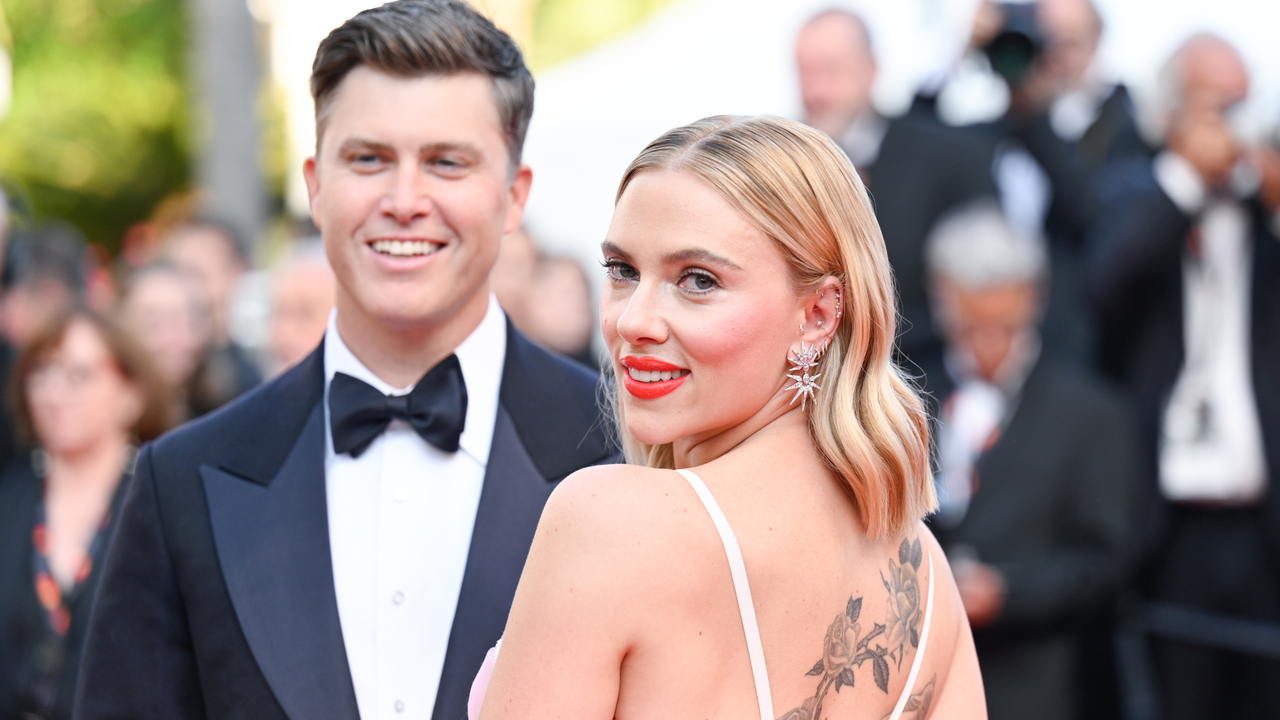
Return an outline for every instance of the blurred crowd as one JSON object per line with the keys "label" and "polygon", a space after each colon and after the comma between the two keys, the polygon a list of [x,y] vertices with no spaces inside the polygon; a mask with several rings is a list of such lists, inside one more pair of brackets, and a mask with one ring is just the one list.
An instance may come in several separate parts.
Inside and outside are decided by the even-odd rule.
{"label": "blurred crowd", "polygon": [[[975,636],[991,718],[1280,718],[1280,509],[1273,483],[1280,461],[1280,158],[1273,141],[1259,141],[1243,130],[1239,111],[1251,92],[1248,68],[1231,42],[1209,33],[1191,36],[1163,63],[1152,100],[1137,110],[1127,88],[1105,80],[1094,57],[1105,27],[1090,0],[1041,0],[1030,4],[983,3],[974,21],[970,48],[953,69],[925,86],[902,117],[883,117],[869,101],[876,71],[874,40],[859,17],[839,9],[822,13],[804,25],[795,46],[806,118],[843,146],[869,188],[898,283],[902,323],[898,353],[933,402],[940,510],[929,522],[948,553]],[[959,86],[982,76],[1003,88],[1007,107],[993,120],[957,125],[948,104]]]}
{"label": "blurred crowd", "polygon": [[[1273,482],[1280,470],[1280,150],[1241,131],[1237,110],[1251,92],[1247,67],[1229,41],[1207,33],[1190,37],[1164,62],[1152,101],[1139,112],[1126,87],[1106,80],[1094,57],[1105,28],[1090,0],[1042,0],[1029,4],[981,4],[967,54],[922,89],[906,114],[887,118],[870,101],[876,74],[876,41],[857,14],[832,9],[809,20],[795,39],[795,55],[806,122],[828,134],[846,151],[870,192],[897,280],[901,312],[898,357],[932,402],[940,509],[929,521],[949,555],[974,632],[992,718],[1280,718],[1280,506]],[[139,444],[223,405],[311,354],[329,324],[335,289],[322,242],[310,228],[263,264],[255,247],[215,219],[184,217],[130,239],[118,259],[89,248],[70,224],[38,224],[6,205],[0,230],[0,390],[9,409],[0,416],[0,656],[0,717],[67,717],[95,570]],[[545,346],[593,367],[594,302],[584,268],[569,258],[548,255],[522,230],[504,239],[491,287],[514,324]],[[1007,90],[1007,108],[994,120],[959,125],[947,99],[979,76]],[[256,333],[241,329],[244,303],[267,303]]]}

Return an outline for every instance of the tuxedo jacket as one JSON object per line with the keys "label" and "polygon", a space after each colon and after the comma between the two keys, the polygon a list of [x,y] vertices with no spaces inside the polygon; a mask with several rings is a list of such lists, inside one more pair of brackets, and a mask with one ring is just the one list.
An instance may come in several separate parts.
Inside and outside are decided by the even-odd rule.
{"label": "tuxedo jacket", "polygon": [[[145,446],[106,561],[82,666],[76,717],[85,720],[173,718],[358,720],[358,709],[345,651],[332,574],[325,487],[324,346],[295,368],[217,412]],[[533,345],[508,323],[508,339],[492,445],[433,716],[439,720],[463,719],[470,686],[487,650],[500,638],[543,505],[558,481],[579,468],[615,460],[616,451],[597,408],[598,376]]]}
{"label": "tuxedo jacket", "polygon": [[[1101,193],[1108,201],[1089,239],[1089,290],[1102,333],[1101,362],[1105,371],[1125,386],[1132,395],[1138,422],[1145,509],[1143,541],[1154,552],[1164,542],[1170,515],[1158,488],[1158,442],[1164,411],[1185,359],[1184,332],[1183,266],[1188,236],[1196,219],[1182,212],[1158,185],[1150,158],[1136,158],[1112,165]],[[1274,558],[1280,561],[1280,264],[1280,240],[1271,230],[1270,218],[1259,202],[1246,202],[1250,215],[1251,280],[1249,353],[1253,388],[1269,474],[1268,489],[1259,510]]]}
{"label": "tuxedo jacket", "polygon": [[954,527],[931,526],[949,554],[962,546],[976,552],[978,559],[999,569],[1006,580],[1007,593],[1003,610],[993,625],[973,631],[992,720],[1032,717],[1048,720],[1074,720],[1077,625],[1113,602],[1126,578],[1131,552],[1136,445],[1127,406],[1099,381],[1042,357],[1028,377],[995,444],[980,456],[975,466],[976,488],[964,518]]}

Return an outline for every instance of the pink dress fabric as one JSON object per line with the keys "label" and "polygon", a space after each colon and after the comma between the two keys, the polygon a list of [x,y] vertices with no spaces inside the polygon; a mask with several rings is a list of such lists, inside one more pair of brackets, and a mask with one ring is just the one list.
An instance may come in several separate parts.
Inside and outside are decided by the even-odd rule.
{"label": "pink dress fabric", "polygon": [[493,671],[501,641],[488,651],[480,669],[473,681],[469,695],[468,706],[468,720],[478,720],[483,702]]}

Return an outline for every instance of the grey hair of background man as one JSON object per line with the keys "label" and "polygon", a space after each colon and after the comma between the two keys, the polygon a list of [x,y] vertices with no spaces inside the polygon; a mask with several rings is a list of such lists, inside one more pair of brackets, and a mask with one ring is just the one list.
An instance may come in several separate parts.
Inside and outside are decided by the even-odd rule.
{"label": "grey hair of background man", "polygon": [[926,242],[925,253],[926,266],[931,276],[945,278],[968,290],[979,290],[995,286],[1033,282],[1039,284],[1045,283],[1048,275],[1049,261],[1044,239],[1038,234],[1027,232],[1012,225],[995,202],[984,201],[963,206],[943,216],[935,225]]}

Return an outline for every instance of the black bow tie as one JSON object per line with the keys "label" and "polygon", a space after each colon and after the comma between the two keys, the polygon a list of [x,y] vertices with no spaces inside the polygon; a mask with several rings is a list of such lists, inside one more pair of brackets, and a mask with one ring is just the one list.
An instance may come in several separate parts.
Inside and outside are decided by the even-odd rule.
{"label": "black bow tie", "polygon": [[425,440],[444,452],[456,452],[464,426],[468,399],[460,364],[456,355],[450,355],[427,373],[408,395],[398,396],[385,395],[365,382],[340,372],[335,373],[329,387],[330,422],[335,453],[349,453],[353,457],[359,457],[384,430],[393,419],[405,420]]}

